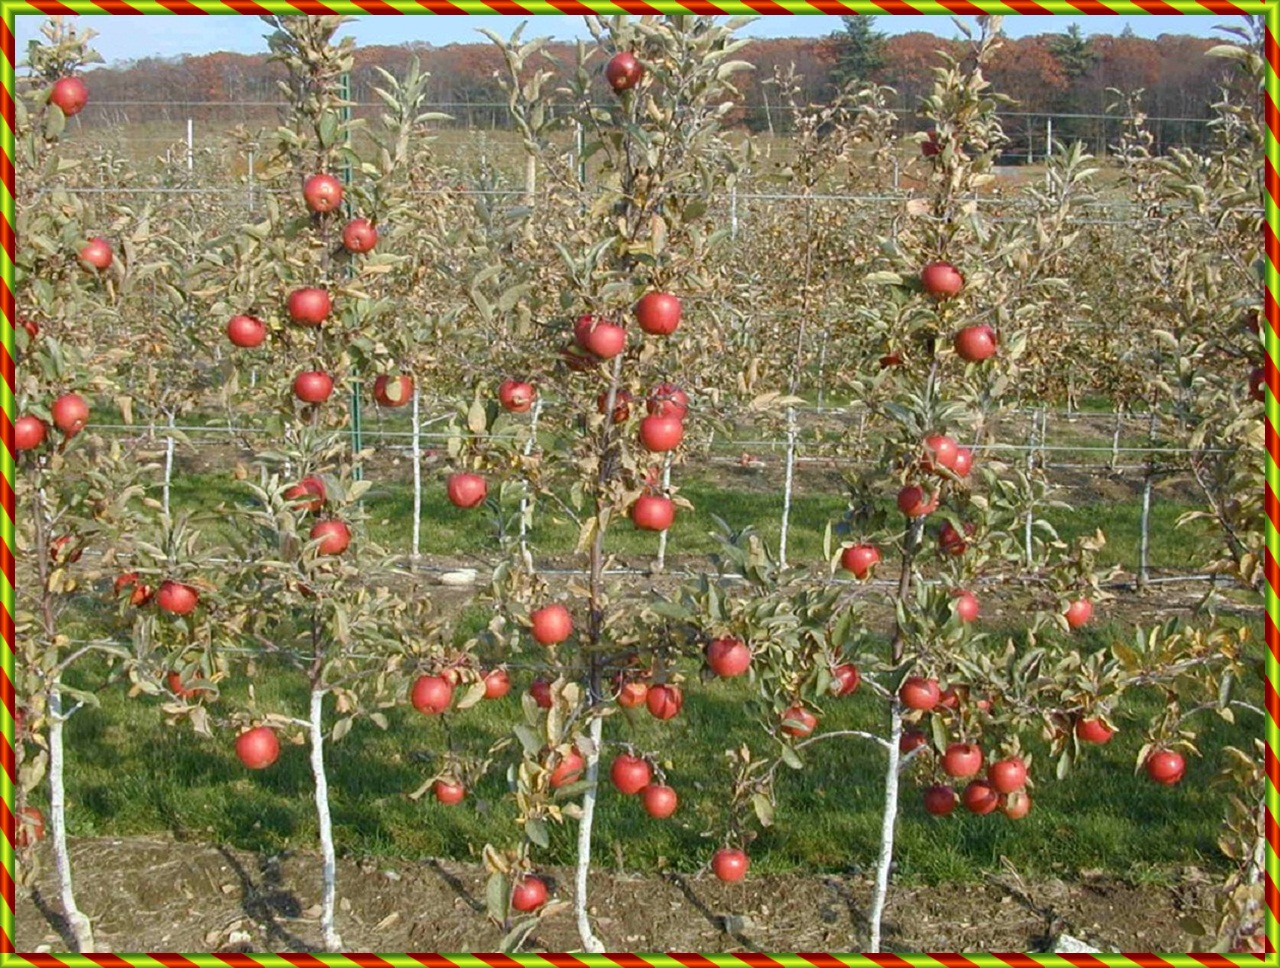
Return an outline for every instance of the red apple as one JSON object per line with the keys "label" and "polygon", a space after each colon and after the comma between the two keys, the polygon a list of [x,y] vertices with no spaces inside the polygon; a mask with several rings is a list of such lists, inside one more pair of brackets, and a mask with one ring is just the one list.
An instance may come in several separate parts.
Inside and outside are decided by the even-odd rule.
{"label": "red apple", "polygon": [[646,698],[646,705],[651,715],[660,720],[669,720],[678,714],[682,706],[683,698],[682,693],[677,685],[656,685],[649,689]]}
{"label": "red apple", "polygon": [[636,529],[661,532],[668,530],[674,521],[675,513],[675,503],[668,497],[647,494],[639,497],[632,506],[630,514]]}
{"label": "red apple", "polygon": [[376,402],[383,407],[392,408],[404,406],[411,401],[414,390],[414,381],[412,377],[407,375],[400,375],[394,379],[387,375],[380,375],[374,380],[373,395]]}
{"label": "red apple", "polygon": [[227,337],[236,346],[242,348],[255,348],[261,345],[265,341],[267,334],[266,328],[262,321],[254,317],[246,315],[235,315],[229,320],[226,330]]}
{"label": "red apple", "polygon": [[983,754],[981,749],[977,744],[965,743],[952,743],[947,748],[941,759],[941,767],[947,775],[956,778],[966,778],[976,775],[981,768],[983,761]]}
{"label": "red apple", "polygon": [[988,767],[987,778],[993,789],[1002,794],[1009,794],[1021,789],[1025,786],[1028,773],[1025,763],[1020,757],[1011,757],[993,763]]}
{"label": "red apple", "polygon": [[681,420],[673,416],[646,416],[640,423],[639,432],[640,443],[650,453],[659,453],[671,451],[677,448],[683,439],[684,428]]}
{"label": "red apple", "polygon": [[866,544],[858,544],[847,548],[843,552],[841,558],[842,567],[853,573],[855,577],[861,580],[866,579],[875,565],[881,561],[881,554],[877,547]]}
{"label": "red apple", "polygon": [[861,679],[860,672],[855,665],[846,663],[836,666],[832,671],[832,678],[831,691],[837,698],[853,694],[859,687]]}
{"label": "red apple", "polygon": [[42,445],[46,439],[47,425],[40,419],[32,415],[22,415],[14,423],[15,446],[19,452],[27,451],[35,449]]}
{"label": "red apple", "polygon": [[678,298],[670,294],[658,292],[650,292],[640,299],[635,308],[637,321],[642,331],[651,335],[666,336],[674,332],[679,325],[682,307]]}
{"label": "red apple", "polygon": [[978,599],[971,593],[967,591],[956,591],[952,593],[955,598],[954,611],[956,617],[966,624],[976,621],[980,612],[980,605]]}
{"label": "red apple", "polygon": [[542,678],[538,678],[533,681],[528,691],[529,695],[533,698],[538,707],[545,709],[551,708],[553,701],[551,690],[551,683]]}
{"label": "red apple", "polygon": [[899,691],[899,697],[903,705],[910,709],[929,711],[940,702],[941,692],[937,680],[924,678],[919,676],[913,676],[906,679],[902,684]]}
{"label": "red apple", "polygon": [[330,519],[316,523],[310,531],[311,540],[320,540],[317,554],[330,555],[341,555],[349,547],[351,539],[350,531],[346,524],[337,520]]}
{"label": "red apple", "polygon": [[[612,417],[612,424],[618,424],[626,422],[630,416],[630,404],[633,398],[625,388],[618,388],[615,393],[615,400]],[[598,412],[603,416],[606,412],[609,395],[605,392],[597,396],[597,404]]]}
{"label": "red apple", "polygon": [[93,237],[79,250],[78,257],[82,264],[89,268],[103,271],[110,267],[113,261],[113,253],[110,243],[102,237]]}
{"label": "red apple", "polygon": [[182,678],[179,672],[175,671],[170,671],[166,678],[167,685],[171,692],[180,699],[187,699],[192,698],[205,691],[201,689],[191,689],[184,685]]}
{"label": "red apple", "polygon": [[258,726],[242,733],[235,739],[235,753],[246,768],[257,770],[264,769],[276,762],[280,751],[280,746],[278,738],[273,730],[266,726]]}
{"label": "red apple", "polygon": [[444,805],[455,805],[461,802],[465,796],[465,787],[459,782],[442,778],[436,780],[433,786],[433,793],[438,802]]}
{"label": "red apple", "polygon": [[376,228],[368,219],[362,218],[350,220],[344,228],[342,237],[344,247],[353,254],[363,254],[369,252],[376,246],[379,236]]}
{"label": "red apple", "polygon": [[68,393],[60,396],[55,400],[50,410],[51,416],[55,425],[67,437],[73,437],[86,426],[90,415],[90,410],[86,401],[79,395],[75,393]]}
{"label": "red apple", "polygon": [[330,313],[332,306],[330,296],[326,290],[318,287],[309,287],[293,291],[288,297],[287,310],[291,318],[296,324],[306,326],[320,326]]}
{"label": "red apple", "polygon": [[334,381],[328,374],[320,371],[305,371],[296,377],[293,384],[294,395],[301,401],[308,404],[320,404],[329,399],[334,387]]}
{"label": "red apple", "polygon": [[454,690],[453,686],[445,677],[432,675],[423,675],[416,680],[412,688],[410,698],[415,709],[426,715],[436,715],[445,712],[450,706]]}
{"label": "red apple", "polygon": [[626,52],[620,52],[610,59],[605,68],[605,79],[616,93],[631,89],[640,81],[644,74],[644,68],[633,54]]}
{"label": "red apple", "polygon": [[960,358],[968,362],[982,362],[994,355],[997,349],[997,339],[994,331],[989,325],[976,325],[961,329],[954,337],[953,346],[956,353]]}
{"label": "red apple", "polygon": [[911,518],[921,517],[929,514],[937,509],[939,498],[937,493],[928,494],[919,485],[907,485],[900,490],[897,499],[897,505],[904,515]]}
{"label": "red apple", "polygon": [[967,542],[965,538],[974,535],[976,528],[972,522],[965,522],[963,526],[964,533],[963,537],[950,522],[944,522],[940,528],[938,537],[940,550],[945,553],[955,556],[963,555],[967,548]]}
{"label": "red apple", "polygon": [[187,615],[194,611],[198,604],[199,598],[197,591],[189,585],[166,579],[161,585],[156,595],[156,603],[161,610],[175,615]]}
{"label": "red apple", "polygon": [[1173,751],[1162,749],[1158,749],[1150,753],[1145,763],[1145,769],[1151,779],[1159,784],[1169,786],[1175,785],[1183,779],[1185,772],[1185,761],[1182,755]]}
{"label": "red apple", "polygon": [[1030,796],[1024,791],[1019,790],[1011,793],[1004,797],[1000,809],[1010,820],[1019,820],[1026,816],[1030,811],[1032,804]]}
{"label": "red apple", "polygon": [[924,809],[933,816],[944,816],[950,814],[954,809],[958,801],[957,795],[950,785],[937,784],[926,789],[923,795]]}
{"label": "red apple", "polygon": [[670,817],[678,807],[678,797],[676,791],[670,786],[651,783],[641,791],[642,805],[646,812],[651,816],[658,819],[664,819]]}
{"label": "red apple", "polygon": [[304,199],[307,205],[313,212],[326,213],[333,211],[341,204],[343,197],[343,187],[340,181],[331,175],[325,174],[316,174],[307,178],[304,183],[303,192]]}
{"label": "red apple", "polygon": [[457,507],[465,509],[473,508],[483,503],[487,495],[487,482],[482,475],[471,473],[456,473],[449,476],[446,483],[448,500]]}
{"label": "red apple", "polygon": [[552,789],[558,789],[581,780],[584,767],[584,760],[576,750],[571,750],[558,758],[557,765],[552,769],[549,782]]}
{"label": "red apple", "polygon": [[15,815],[15,846],[21,849],[38,842],[45,837],[45,821],[42,811],[33,806],[26,806]]}
{"label": "red apple", "polygon": [[964,285],[964,278],[957,268],[949,263],[940,261],[928,264],[921,270],[920,279],[925,291],[936,298],[943,299],[955,296],[960,292]]}
{"label": "red apple", "polygon": [[500,386],[498,392],[498,399],[500,404],[505,410],[515,413],[524,413],[531,409],[536,398],[536,390],[530,383],[507,379]]}
{"label": "red apple", "polygon": [[927,745],[928,739],[925,733],[917,728],[911,727],[903,730],[900,736],[899,745],[900,754],[905,756],[914,750]]}
{"label": "red apple", "polygon": [[925,470],[936,473],[941,469],[953,470],[958,447],[954,439],[946,435],[936,434],[925,438],[923,443],[924,451],[922,466]]}
{"label": "red apple", "polygon": [[812,734],[818,723],[817,717],[798,703],[783,711],[781,731],[790,736],[798,738],[808,737]]}
{"label": "red apple", "polygon": [[626,332],[624,327],[598,316],[584,315],[576,321],[574,329],[575,341],[580,348],[602,360],[612,359],[624,350],[626,342]]}
{"label": "red apple", "polygon": [[485,686],[484,698],[490,700],[500,699],[508,694],[511,688],[511,682],[507,670],[503,668],[497,668],[486,674],[483,681]]}
{"label": "red apple", "polygon": [[649,690],[648,685],[642,681],[630,680],[623,683],[620,687],[617,699],[619,705],[624,708],[635,708],[645,704]]}
{"label": "red apple", "polygon": [[536,910],[544,904],[548,897],[548,889],[545,881],[537,877],[531,876],[524,876],[514,883],[511,899],[511,906],[514,910],[524,913]]}
{"label": "red apple", "polygon": [[1081,719],[1077,721],[1075,728],[1076,735],[1080,741],[1100,745],[1108,743],[1116,731],[1107,726],[1101,719],[1094,718],[1092,719]]}
{"label": "red apple", "polygon": [[977,815],[986,815],[994,811],[999,805],[999,795],[985,781],[975,780],[968,784],[962,794],[962,800],[966,809]]}
{"label": "red apple", "polygon": [[689,399],[687,393],[679,387],[669,382],[664,382],[657,385],[650,391],[646,406],[649,415],[663,417],[674,417],[683,421],[687,415],[689,404]]}
{"label": "red apple", "polygon": [[938,134],[936,130],[929,130],[927,139],[920,143],[921,152],[924,157],[935,157],[941,154],[942,146],[938,138]]}
{"label": "red apple", "polygon": [[973,455],[970,449],[962,447],[958,447],[952,469],[955,474],[961,478],[966,478],[969,474],[972,468]]}
{"label": "red apple", "polygon": [[284,499],[294,504],[299,511],[320,512],[327,498],[325,486],[319,478],[312,476],[307,476],[284,492]]}
{"label": "red apple", "polygon": [[1065,615],[1067,623],[1072,630],[1081,627],[1091,619],[1093,612],[1093,604],[1088,598],[1081,598],[1071,602],[1066,610]]}
{"label": "red apple", "polygon": [[76,116],[83,108],[87,102],[89,96],[87,86],[79,77],[62,77],[54,83],[49,96],[49,102],[59,108],[66,117]]}
{"label": "red apple", "polygon": [[744,879],[749,867],[749,859],[745,853],[738,849],[723,848],[717,851],[713,856],[711,865],[714,875],[723,882],[738,882]]}
{"label": "red apple", "polygon": [[624,752],[616,757],[611,765],[610,776],[613,785],[622,793],[629,796],[638,793],[649,784],[652,776],[650,766],[644,759]]}
{"label": "red apple", "polygon": [[751,663],[751,651],[744,641],[737,637],[724,637],[713,639],[707,646],[705,652],[708,666],[717,676],[726,678],[740,676],[747,672]]}
{"label": "red apple", "polygon": [[572,618],[568,610],[563,604],[554,603],[535,611],[530,615],[532,636],[540,645],[549,646],[559,644],[568,639],[573,630]]}

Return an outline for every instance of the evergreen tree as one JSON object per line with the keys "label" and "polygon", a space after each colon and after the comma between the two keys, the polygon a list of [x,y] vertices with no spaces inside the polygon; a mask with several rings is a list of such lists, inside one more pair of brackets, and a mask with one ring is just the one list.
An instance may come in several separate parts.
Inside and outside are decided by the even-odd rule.
{"label": "evergreen tree", "polygon": [[1090,39],[1084,36],[1078,23],[1071,23],[1065,34],[1054,36],[1049,43],[1050,50],[1058,60],[1067,76],[1073,81],[1089,72],[1098,56]]}
{"label": "evergreen tree", "polygon": [[841,18],[844,24],[844,30],[830,35],[830,41],[835,52],[835,62],[831,74],[833,82],[838,88],[852,81],[867,81],[884,66],[886,34],[874,30],[874,17],[849,15]]}

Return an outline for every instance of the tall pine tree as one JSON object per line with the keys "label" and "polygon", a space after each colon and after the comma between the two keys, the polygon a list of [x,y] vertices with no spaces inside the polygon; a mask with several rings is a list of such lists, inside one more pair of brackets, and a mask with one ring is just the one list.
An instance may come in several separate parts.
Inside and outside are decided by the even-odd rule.
{"label": "tall pine tree", "polygon": [[863,82],[870,80],[885,65],[885,34],[874,30],[874,16],[860,16],[851,15],[842,17],[844,29],[829,36],[829,40],[835,55],[835,62],[831,72],[832,83],[838,88],[852,81]]}

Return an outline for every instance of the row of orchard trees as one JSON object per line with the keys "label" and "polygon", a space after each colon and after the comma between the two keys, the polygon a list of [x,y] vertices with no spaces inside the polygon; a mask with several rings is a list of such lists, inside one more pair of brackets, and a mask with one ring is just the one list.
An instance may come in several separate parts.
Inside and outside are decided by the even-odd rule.
{"label": "row of orchard trees", "polygon": [[[989,454],[994,420],[1057,337],[1054,311],[1069,289],[1060,272],[1080,238],[1068,229],[1092,174],[1080,149],[1059,151],[1026,219],[991,220],[976,203],[1003,140],[985,70],[1001,43],[998,19],[983,19],[963,60],[946,60],[920,110],[935,132],[921,150],[925,184],[902,215],[843,245],[844,216],[811,220],[758,298],[790,279],[777,324],[751,350],[786,362],[741,375],[764,419],[792,428],[810,330],[824,344],[842,333],[809,325],[809,313],[831,301],[851,311],[847,334],[869,350],[841,364],[882,430],[870,468],[849,478],[849,514],[831,527],[827,561],[786,565],[747,528],[725,536],[720,570],[667,594],[609,581],[610,532],[619,526],[661,531],[692,508],[677,493],[686,437],[715,424],[702,389],[723,383],[726,352],[740,336],[715,304],[744,285],[724,256],[731,232],[709,219],[706,203],[752,161],[719,131],[742,62],[736,24],[688,17],[590,20],[571,83],[552,88],[536,41],[501,40],[510,108],[544,192],[459,225],[420,191],[440,179],[423,147],[425,77],[385,78],[383,116],[364,126],[348,120],[340,84],[352,56],[338,17],[269,17],[271,50],[288,71],[289,110],[274,135],[263,218],[208,237],[153,234],[150,212],[118,209],[112,231],[125,238],[123,269],[81,249],[93,231],[75,195],[51,189],[22,210],[17,298],[41,325],[19,331],[20,413],[32,419],[18,472],[21,566],[17,692],[22,697],[21,798],[47,779],[62,902],[81,950],[93,950],[91,925],[76,909],[65,843],[63,723],[93,692],[68,690],[62,673],[89,654],[204,734],[235,728],[237,753],[248,768],[269,768],[284,736],[309,745],[324,872],[322,944],[340,950],[325,751],[361,718],[385,727],[384,709],[406,698],[428,716],[506,693],[511,657],[543,667],[504,750],[447,752],[433,790],[452,803],[493,759],[505,764],[519,824],[508,845],[486,846],[490,912],[514,948],[554,909],[536,867],[554,822],[579,824],[573,905],[584,949],[605,950],[587,912],[593,816],[612,714],[643,703],[658,720],[679,716],[691,668],[753,677],[762,742],[739,750],[712,870],[726,881],[745,876],[756,826],[778,823],[776,788],[825,742],[870,742],[884,753],[884,820],[867,948],[880,949],[902,777],[921,782],[928,811],[1027,814],[1029,784],[1064,775],[1086,744],[1110,738],[1132,690],[1162,689],[1172,700],[1149,726],[1138,764],[1161,784],[1181,780],[1197,712],[1227,711],[1244,670],[1244,634],[1222,623],[1150,629],[1106,654],[1082,654],[1072,633],[1104,598],[1093,559],[1100,537],[1065,548],[1040,514],[1045,481]],[[93,431],[93,410],[68,401],[118,398],[112,363],[86,355],[85,319],[112,322],[125,295],[145,284],[171,319],[233,318],[218,390],[223,407],[264,413],[271,435],[244,439],[253,467],[237,471],[243,498],[215,513],[232,524],[229,544],[215,548],[197,519],[169,513],[144,462]],[[352,446],[349,388],[370,385],[382,407],[406,406],[429,380],[459,391],[448,451],[450,498],[461,507],[487,507],[511,537],[485,594],[495,617],[477,637],[462,643],[364,528],[365,451]],[[59,185],[62,110],[49,89],[90,58],[85,37],[54,21],[29,63],[45,83],[20,105],[21,185]],[[808,195],[885,137],[884,91],[871,88],[817,110],[794,104],[807,160],[788,175]],[[576,520],[584,581],[553,588],[523,538],[530,521],[552,513]],[[609,759],[612,782],[662,818],[678,809],[679,792],[656,767],[662,751],[629,750]],[[220,684],[267,669],[303,676],[311,699],[305,711],[216,702]],[[90,582],[114,576],[128,646],[88,639],[77,616]],[[824,707],[860,689],[883,707],[882,729],[858,734],[821,729]],[[981,604],[995,589],[1029,619],[1015,637],[982,632]],[[886,558],[900,569],[888,591],[829,581],[837,566],[863,580]],[[1056,762],[1032,765],[1023,744],[1036,731],[1049,740]],[[602,69],[617,98],[607,109],[590,105],[590,84]],[[584,150],[571,152],[558,126],[572,116],[585,126]],[[173,409],[190,407],[190,388],[169,395]]]}

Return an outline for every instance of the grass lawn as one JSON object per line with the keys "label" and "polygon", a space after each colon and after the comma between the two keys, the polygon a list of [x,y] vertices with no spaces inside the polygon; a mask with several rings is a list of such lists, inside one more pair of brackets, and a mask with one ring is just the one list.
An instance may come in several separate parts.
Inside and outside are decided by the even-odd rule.
{"label": "grass lawn", "polygon": [[[1000,815],[929,817],[920,805],[920,787],[906,780],[898,832],[899,877],[919,882],[976,880],[1006,857],[1025,874],[1044,876],[1100,868],[1137,879],[1173,865],[1224,866],[1214,844],[1220,825],[1222,799],[1206,782],[1219,765],[1214,751],[1226,744],[1244,745],[1260,725],[1243,720],[1236,728],[1206,716],[1200,745],[1207,758],[1191,760],[1186,781],[1170,790],[1133,774],[1140,729],[1125,729],[1106,747],[1092,748],[1080,768],[1061,783],[1050,779],[1043,749],[1034,743],[1034,810],[1018,824]],[[168,830],[199,840],[269,851],[314,847],[315,824],[307,749],[287,745],[275,767],[252,773],[235,761],[229,732],[211,740],[164,726],[155,701],[128,699],[120,687],[108,687],[101,708],[81,710],[68,725],[70,822],[72,834],[116,836]],[[386,733],[364,720],[328,752],[329,780],[339,849],[356,854],[477,859],[483,843],[508,844],[515,835],[502,760],[460,806],[444,807],[428,796],[414,803],[406,795],[436,771],[436,758],[451,740],[460,750],[481,753],[519,718],[518,697],[532,673],[514,670],[515,687],[509,697],[442,718],[424,717],[406,706],[392,711]],[[759,725],[744,714],[745,682],[718,682],[690,691],[681,716],[662,724],[645,714],[622,713],[606,721],[606,742],[629,742],[660,755],[682,802],[669,821],[650,820],[638,803],[607,788],[599,804],[596,841],[600,864],[627,868],[694,870],[708,858],[725,823],[730,775],[724,752],[745,742],[763,756],[777,751]],[[882,753],[862,740],[837,739],[805,750],[805,771],[779,770],[777,822],[751,848],[754,871],[867,869],[875,862],[882,803]],[[260,706],[305,716],[306,688],[299,674],[265,668],[254,684]],[[822,728],[882,729],[882,707],[869,694],[826,702]],[[575,826],[554,830],[551,851],[539,856],[546,863],[571,864]],[[1134,717],[1147,717],[1163,699],[1152,693],[1133,706]],[[1088,646],[1102,647],[1124,628],[1093,629]],[[245,683],[229,683],[219,704],[233,704],[244,695]]]}

